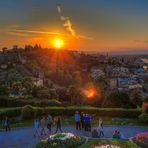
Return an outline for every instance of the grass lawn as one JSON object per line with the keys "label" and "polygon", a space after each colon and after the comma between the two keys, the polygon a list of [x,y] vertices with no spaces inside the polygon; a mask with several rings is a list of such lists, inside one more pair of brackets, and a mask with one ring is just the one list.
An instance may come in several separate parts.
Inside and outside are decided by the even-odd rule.
{"label": "grass lawn", "polygon": [[[12,121],[10,125],[11,128],[26,127],[30,127],[33,126],[33,120],[27,120],[25,121],[24,120],[20,121],[16,122],[18,121]],[[0,129],[2,129],[2,125],[0,121]]]}
{"label": "grass lawn", "polygon": [[121,147],[119,148],[138,148],[135,144],[130,142],[131,141],[125,140],[127,141],[115,140],[101,140],[93,139],[89,138],[87,143],[86,144],[79,147],[80,148],[90,148],[90,147],[94,148],[94,146],[97,146],[102,144],[107,145],[116,145]]}

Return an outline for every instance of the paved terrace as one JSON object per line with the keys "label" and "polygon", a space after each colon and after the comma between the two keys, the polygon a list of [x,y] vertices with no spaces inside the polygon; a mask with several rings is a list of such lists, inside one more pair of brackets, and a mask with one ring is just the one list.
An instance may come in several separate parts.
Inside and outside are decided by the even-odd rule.
{"label": "paved terrace", "polygon": [[[33,135],[33,128],[20,128],[16,129],[12,129],[10,132],[0,131],[0,148],[35,148],[35,146],[39,140],[38,138],[34,138]],[[148,127],[124,126],[104,126],[104,130],[105,138],[110,138],[112,137],[112,133],[114,130],[118,130],[126,137],[124,138],[129,138],[134,136],[138,133],[143,132],[148,132]],[[82,130],[80,131],[75,130],[75,127],[73,126],[65,126],[62,128],[64,132],[72,132],[77,135],[91,137],[91,133],[90,132],[86,132]],[[55,129],[55,128],[53,128],[52,130],[54,133]],[[95,128],[94,126],[93,128]]]}

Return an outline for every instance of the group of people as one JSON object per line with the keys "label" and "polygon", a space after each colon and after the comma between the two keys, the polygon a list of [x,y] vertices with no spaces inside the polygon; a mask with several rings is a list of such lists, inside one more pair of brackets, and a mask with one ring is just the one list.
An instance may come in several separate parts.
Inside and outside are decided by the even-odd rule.
{"label": "group of people", "polygon": [[[89,115],[89,114],[79,113],[77,110],[74,115],[75,124],[76,128],[76,130],[79,130],[84,129],[84,131],[89,131],[89,132],[91,131],[92,117],[94,117]],[[104,137],[103,126],[103,122],[102,118],[99,118],[98,126],[97,129],[96,129],[92,132],[92,136],[94,134],[98,137]]]}
{"label": "group of people", "polygon": [[[53,119],[49,112],[47,116],[43,115],[41,119],[42,120],[35,119],[34,122],[34,137],[38,136],[39,137],[53,133],[57,133],[58,131],[63,132],[62,128],[61,127],[61,117],[59,116],[54,117]],[[81,130],[82,128],[85,132],[86,131],[91,132],[92,137],[99,138],[105,137],[104,136],[104,131],[103,122],[102,118],[99,118],[98,124],[97,128],[93,129],[92,132],[91,131],[91,127],[92,121],[93,116],[87,115],[89,114],[79,113],[77,110],[74,115],[75,126],[76,130]],[[2,121],[2,126],[6,131],[10,131],[11,130],[10,125],[10,121],[8,117],[6,116]],[[123,139],[125,138],[121,132],[117,130],[115,130],[112,135],[112,138],[115,139]],[[56,127],[56,128],[55,132],[52,132],[52,125],[55,125]]]}
{"label": "group of people", "polygon": [[117,130],[115,130],[112,135],[112,138],[115,139],[124,139],[126,137],[124,137],[122,133],[121,135],[121,132]]}
{"label": "group of people", "polygon": [[5,131],[10,131],[11,130],[10,127],[10,122],[8,117],[6,116],[2,121],[2,125],[3,129],[7,130]]}
{"label": "group of people", "polygon": [[76,111],[74,115],[75,125],[76,126],[76,130],[79,130],[84,129],[84,131],[91,131],[91,128],[92,116],[91,116],[87,114],[82,113],[84,112],[80,113],[77,111]]}
{"label": "group of people", "polygon": [[52,131],[52,125],[55,124],[56,124],[56,131],[53,133],[57,133],[59,129],[61,133],[62,132],[61,125],[61,117],[59,116],[57,116],[53,118],[52,117],[49,113],[46,118],[45,114],[42,118],[41,117],[40,123],[38,119],[35,119],[34,122],[34,137],[38,136],[39,137],[43,135],[47,136],[48,133],[49,135]]}

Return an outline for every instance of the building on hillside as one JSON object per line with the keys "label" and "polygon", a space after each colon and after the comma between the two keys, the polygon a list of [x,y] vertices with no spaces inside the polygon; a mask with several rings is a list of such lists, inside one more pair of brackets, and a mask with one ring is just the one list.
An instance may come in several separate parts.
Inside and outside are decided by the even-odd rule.
{"label": "building on hillside", "polygon": [[36,86],[43,86],[44,84],[43,83],[43,79],[38,78],[34,77],[32,77],[33,84]]}
{"label": "building on hillside", "polygon": [[141,85],[136,77],[129,77],[127,78],[118,78],[118,90],[121,91],[125,91],[130,93],[131,91],[131,93],[134,92],[136,92],[134,93],[142,91],[143,88],[142,83]]}
{"label": "building on hillside", "polygon": [[116,78],[112,78],[110,79],[109,80],[109,86],[110,90],[114,90],[117,89],[118,85],[118,80]]}
{"label": "building on hillside", "polygon": [[115,67],[111,69],[110,74],[111,77],[128,77],[130,73],[128,69],[129,68],[123,67]]}
{"label": "building on hillside", "polygon": [[95,80],[96,80],[100,77],[105,76],[105,73],[100,69],[93,69],[95,68],[91,69],[91,77]]}

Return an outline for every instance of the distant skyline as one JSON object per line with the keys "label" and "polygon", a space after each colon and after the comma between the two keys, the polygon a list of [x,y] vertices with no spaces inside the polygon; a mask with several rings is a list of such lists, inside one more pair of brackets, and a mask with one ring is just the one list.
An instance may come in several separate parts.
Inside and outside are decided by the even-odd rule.
{"label": "distant skyline", "polygon": [[65,41],[65,48],[73,49],[90,50],[96,50],[99,52],[110,52],[114,51],[118,52],[123,51],[143,51],[148,50],[148,0],[81,0],[0,0],[0,48],[5,47],[10,47],[14,45],[23,46],[26,44],[30,44],[32,45],[36,43],[40,44],[44,47],[52,47],[51,41],[56,37],[61,38]]}

